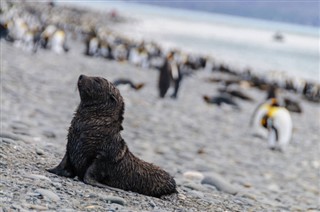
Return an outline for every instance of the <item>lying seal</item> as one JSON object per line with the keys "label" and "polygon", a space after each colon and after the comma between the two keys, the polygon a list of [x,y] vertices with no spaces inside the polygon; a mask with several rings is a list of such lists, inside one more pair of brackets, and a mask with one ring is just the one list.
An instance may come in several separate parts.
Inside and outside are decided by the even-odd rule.
{"label": "lying seal", "polygon": [[124,110],[124,101],[118,89],[111,83],[104,78],[96,77],[90,77],[81,75],[78,81],[78,85],[81,101],[69,128],[67,148],[65,155],[60,164],[56,167],[47,171],[58,175],[72,178],[76,176],[81,180],[88,184],[96,186],[110,188],[109,186],[156,197],[176,192],[176,184],[173,178],[166,172],[160,168],[154,165],[141,160],[132,154],[119,132],[123,130],[122,125]]}
{"label": "lying seal", "polygon": [[135,83],[133,82],[129,79],[124,78],[120,78],[118,79],[114,81],[113,80],[113,85],[117,86],[124,85],[129,85],[132,89],[136,90],[140,90],[143,86],[144,87],[145,84],[143,83]]}
{"label": "lying seal", "polygon": [[215,104],[219,106],[224,105],[222,104],[230,105],[235,109],[240,109],[239,105],[234,101],[230,95],[226,94],[221,94],[216,96],[210,97],[206,95],[203,96],[203,100],[209,104]]}

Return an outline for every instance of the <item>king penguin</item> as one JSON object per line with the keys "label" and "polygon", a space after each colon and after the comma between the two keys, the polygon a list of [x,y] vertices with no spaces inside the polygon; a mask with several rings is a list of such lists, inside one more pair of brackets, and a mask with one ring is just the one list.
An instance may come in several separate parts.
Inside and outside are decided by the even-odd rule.
{"label": "king penguin", "polygon": [[290,141],[292,136],[292,122],[291,117],[289,111],[285,107],[281,107],[278,103],[277,98],[272,98],[265,103],[260,106],[254,115],[253,126],[257,130],[261,131],[265,131],[264,133],[268,139],[268,144],[270,149],[275,150],[284,151],[284,150]]}

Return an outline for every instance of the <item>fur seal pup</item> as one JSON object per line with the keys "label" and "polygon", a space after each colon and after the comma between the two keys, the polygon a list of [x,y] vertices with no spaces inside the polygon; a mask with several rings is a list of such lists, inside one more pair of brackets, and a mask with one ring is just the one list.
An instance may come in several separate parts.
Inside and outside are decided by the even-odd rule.
{"label": "fur seal pup", "polygon": [[303,113],[301,112],[303,111],[301,106],[299,102],[291,99],[289,98],[284,98],[284,104],[285,108],[291,112],[299,113]]}
{"label": "fur seal pup", "polygon": [[121,135],[122,125],[124,110],[124,101],[118,89],[106,79],[99,77],[90,77],[81,75],[78,80],[78,87],[81,101],[77,109],[69,129],[67,146],[65,155],[61,162],[57,167],[47,170],[50,172],[58,175],[72,178],[78,176],[80,180],[90,185],[113,189],[108,186],[142,194],[156,197],[177,192],[175,180],[165,171],[154,165],[141,160],[132,154]]}
{"label": "fur seal pup", "polygon": [[221,94],[221,95],[210,97],[206,95],[203,96],[203,99],[206,103],[211,104],[215,104],[219,106],[224,105],[222,104],[230,105],[235,109],[240,109],[239,105],[234,101],[230,95],[225,94]]}
{"label": "fur seal pup", "polygon": [[227,87],[223,88],[218,89],[219,92],[223,94],[224,93],[226,93],[234,97],[247,101],[252,101],[250,102],[254,101],[252,97],[251,97],[242,91],[238,89],[240,88],[231,89]]}

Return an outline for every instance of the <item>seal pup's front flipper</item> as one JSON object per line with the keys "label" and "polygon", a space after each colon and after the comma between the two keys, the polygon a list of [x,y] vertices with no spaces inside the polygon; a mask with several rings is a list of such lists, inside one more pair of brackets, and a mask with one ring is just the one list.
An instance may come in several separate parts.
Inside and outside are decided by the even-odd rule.
{"label": "seal pup's front flipper", "polygon": [[61,176],[73,178],[75,177],[75,175],[71,165],[68,157],[67,152],[66,153],[63,158],[59,165],[56,167],[51,169],[47,169],[48,172],[56,174]]}

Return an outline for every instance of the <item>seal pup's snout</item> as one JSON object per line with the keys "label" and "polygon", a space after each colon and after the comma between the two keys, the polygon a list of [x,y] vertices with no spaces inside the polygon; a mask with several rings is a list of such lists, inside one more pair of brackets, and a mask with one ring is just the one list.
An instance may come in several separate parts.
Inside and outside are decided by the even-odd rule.
{"label": "seal pup's snout", "polygon": [[78,86],[82,86],[80,85],[84,84],[84,82],[88,77],[84,75],[81,74],[78,79]]}
{"label": "seal pup's snout", "polygon": [[78,83],[79,82],[85,79],[87,76],[86,76],[82,74],[81,74],[78,79]]}

